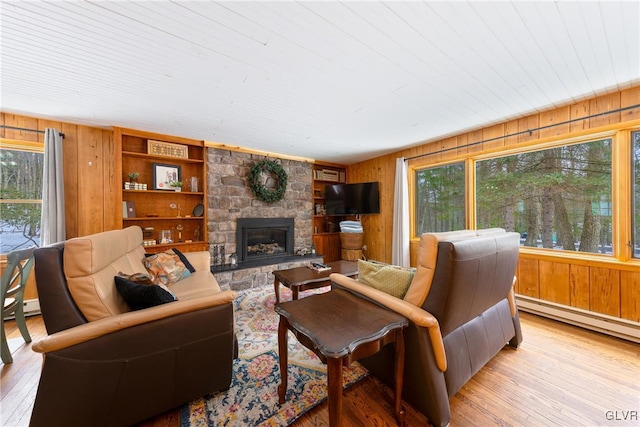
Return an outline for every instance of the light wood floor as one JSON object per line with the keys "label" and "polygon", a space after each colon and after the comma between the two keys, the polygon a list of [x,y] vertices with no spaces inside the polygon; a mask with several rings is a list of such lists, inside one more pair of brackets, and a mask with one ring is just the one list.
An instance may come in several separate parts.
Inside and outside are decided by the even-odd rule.
{"label": "light wood floor", "polygon": [[[451,427],[462,426],[640,426],[640,345],[535,316],[521,313],[524,341],[519,350],[505,348],[493,359],[451,399]],[[10,321],[5,324],[14,358],[14,364],[1,365],[0,388],[0,426],[24,426],[28,424],[39,377],[41,357],[24,344],[14,322]],[[390,403],[390,392],[374,378],[367,378],[345,392],[344,410],[345,426],[395,426]],[[293,425],[298,427],[329,426],[326,402],[306,414]],[[168,427],[179,426],[178,411],[171,411],[142,424],[143,426]],[[28,318],[28,327],[34,339],[46,335],[40,315]],[[406,404],[408,426],[428,426],[426,419]]]}

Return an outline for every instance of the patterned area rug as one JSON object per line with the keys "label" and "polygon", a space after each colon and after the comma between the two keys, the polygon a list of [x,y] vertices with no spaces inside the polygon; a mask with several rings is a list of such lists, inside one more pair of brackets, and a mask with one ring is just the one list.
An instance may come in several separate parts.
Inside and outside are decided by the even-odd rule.
{"label": "patterned area rug", "polygon": [[[285,404],[279,405],[277,389],[280,382],[280,375],[277,342],[278,316],[274,311],[275,297],[272,286],[240,292],[235,302],[236,329],[239,346],[239,358],[234,361],[233,367],[234,373],[229,390],[194,401],[181,409],[181,427],[222,426],[288,426],[306,412],[326,399],[327,384],[326,365],[322,364],[315,354],[301,345],[291,332],[288,339],[289,350],[288,387]],[[356,362],[343,370],[345,388],[365,377],[369,372]],[[281,299],[287,301],[291,299],[291,291],[281,286]],[[326,292],[328,287],[305,292],[304,297],[314,292]]]}

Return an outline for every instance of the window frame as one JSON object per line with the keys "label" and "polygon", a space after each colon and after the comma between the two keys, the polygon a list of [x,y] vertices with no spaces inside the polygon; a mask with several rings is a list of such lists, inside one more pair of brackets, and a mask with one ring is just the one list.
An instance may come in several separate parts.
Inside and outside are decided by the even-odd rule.
{"label": "window frame", "polygon": [[629,190],[627,194],[629,195],[629,206],[627,211],[630,215],[628,220],[630,225],[628,244],[630,252],[630,259],[640,261],[640,257],[635,257],[634,248],[636,244],[640,245],[640,235],[634,237],[634,231],[635,227],[640,225],[640,224],[635,224],[635,216],[640,213],[640,212],[635,212],[635,192],[640,190],[640,189],[635,188],[635,175],[640,175],[640,169],[636,170],[634,159],[635,150],[633,136],[634,133],[638,134],[640,139],[640,129],[636,128],[637,129],[631,129],[628,135],[628,146],[629,160],[628,164],[629,170]]}
{"label": "window frame", "polygon": [[[0,150],[9,150],[20,151],[44,154],[44,142],[33,141],[15,140],[17,139],[0,138]],[[7,203],[17,203],[42,204],[42,199],[0,199],[0,203],[4,204]],[[6,260],[6,253],[0,253],[0,260]]]}
{"label": "window frame", "polygon": [[[417,236],[417,230],[416,206],[417,200],[416,193],[418,185],[416,181],[417,173],[423,170],[444,167],[459,164],[463,164],[464,181],[465,189],[464,191],[465,207],[468,202],[468,197],[466,189],[468,187],[467,170],[468,168],[466,159],[462,161],[459,160],[453,161],[420,167],[413,168],[409,169],[411,174],[411,178],[409,208],[411,213],[410,216],[410,236]],[[468,228],[469,224],[468,212],[465,208],[465,226]]]}
{"label": "window frame", "polygon": [[414,199],[416,189],[415,174],[417,170],[465,161],[466,189],[465,187],[467,229],[477,229],[476,202],[476,162],[483,160],[589,142],[609,138],[612,142],[612,242],[614,246],[612,255],[527,247],[520,247],[521,253],[534,254],[541,257],[592,260],[606,263],[635,262],[640,263],[640,258],[632,258],[632,201],[629,196],[632,191],[632,143],[631,132],[640,131],[640,122],[636,121],[622,128],[618,125],[608,126],[599,132],[591,130],[570,134],[564,137],[552,137],[524,142],[508,146],[497,147],[476,152],[462,153],[458,149],[457,154],[430,162],[428,153],[423,159],[414,159],[408,165],[410,197],[410,240],[418,240],[415,227],[416,216]]}

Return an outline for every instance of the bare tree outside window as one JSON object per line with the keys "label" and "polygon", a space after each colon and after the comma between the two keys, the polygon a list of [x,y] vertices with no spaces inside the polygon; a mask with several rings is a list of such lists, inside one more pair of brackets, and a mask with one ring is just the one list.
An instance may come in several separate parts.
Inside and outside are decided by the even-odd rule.
{"label": "bare tree outside window", "polygon": [[415,216],[416,221],[415,228],[417,235],[427,232],[438,232],[465,229],[465,174],[464,163],[456,163],[454,164],[418,170],[415,175],[416,188],[415,197]]}
{"label": "bare tree outside window", "polygon": [[6,149],[0,149],[0,253],[6,253],[13,250],[40,245],[40,224],[43,162],[44,158],[44,153]]}
{"label": "bare tree outside window", "polygon": [[500,227],[521,233],[523,246],[593,253],[612,254],[612,193],[611,182],[612,161],[611,139],[590,142],[480,161],[476,163],[476,199],[478,228]]}

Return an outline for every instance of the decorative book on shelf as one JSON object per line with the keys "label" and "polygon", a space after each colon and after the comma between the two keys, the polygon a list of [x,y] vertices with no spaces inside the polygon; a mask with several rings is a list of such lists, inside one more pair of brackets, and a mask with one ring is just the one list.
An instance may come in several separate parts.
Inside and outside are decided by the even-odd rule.
{"label": "decorative book on shelf", "polygon": [[122,204],[123,214],[123,218],[135,218],[136,214],[135,205],[133,201],[123,201]]}

